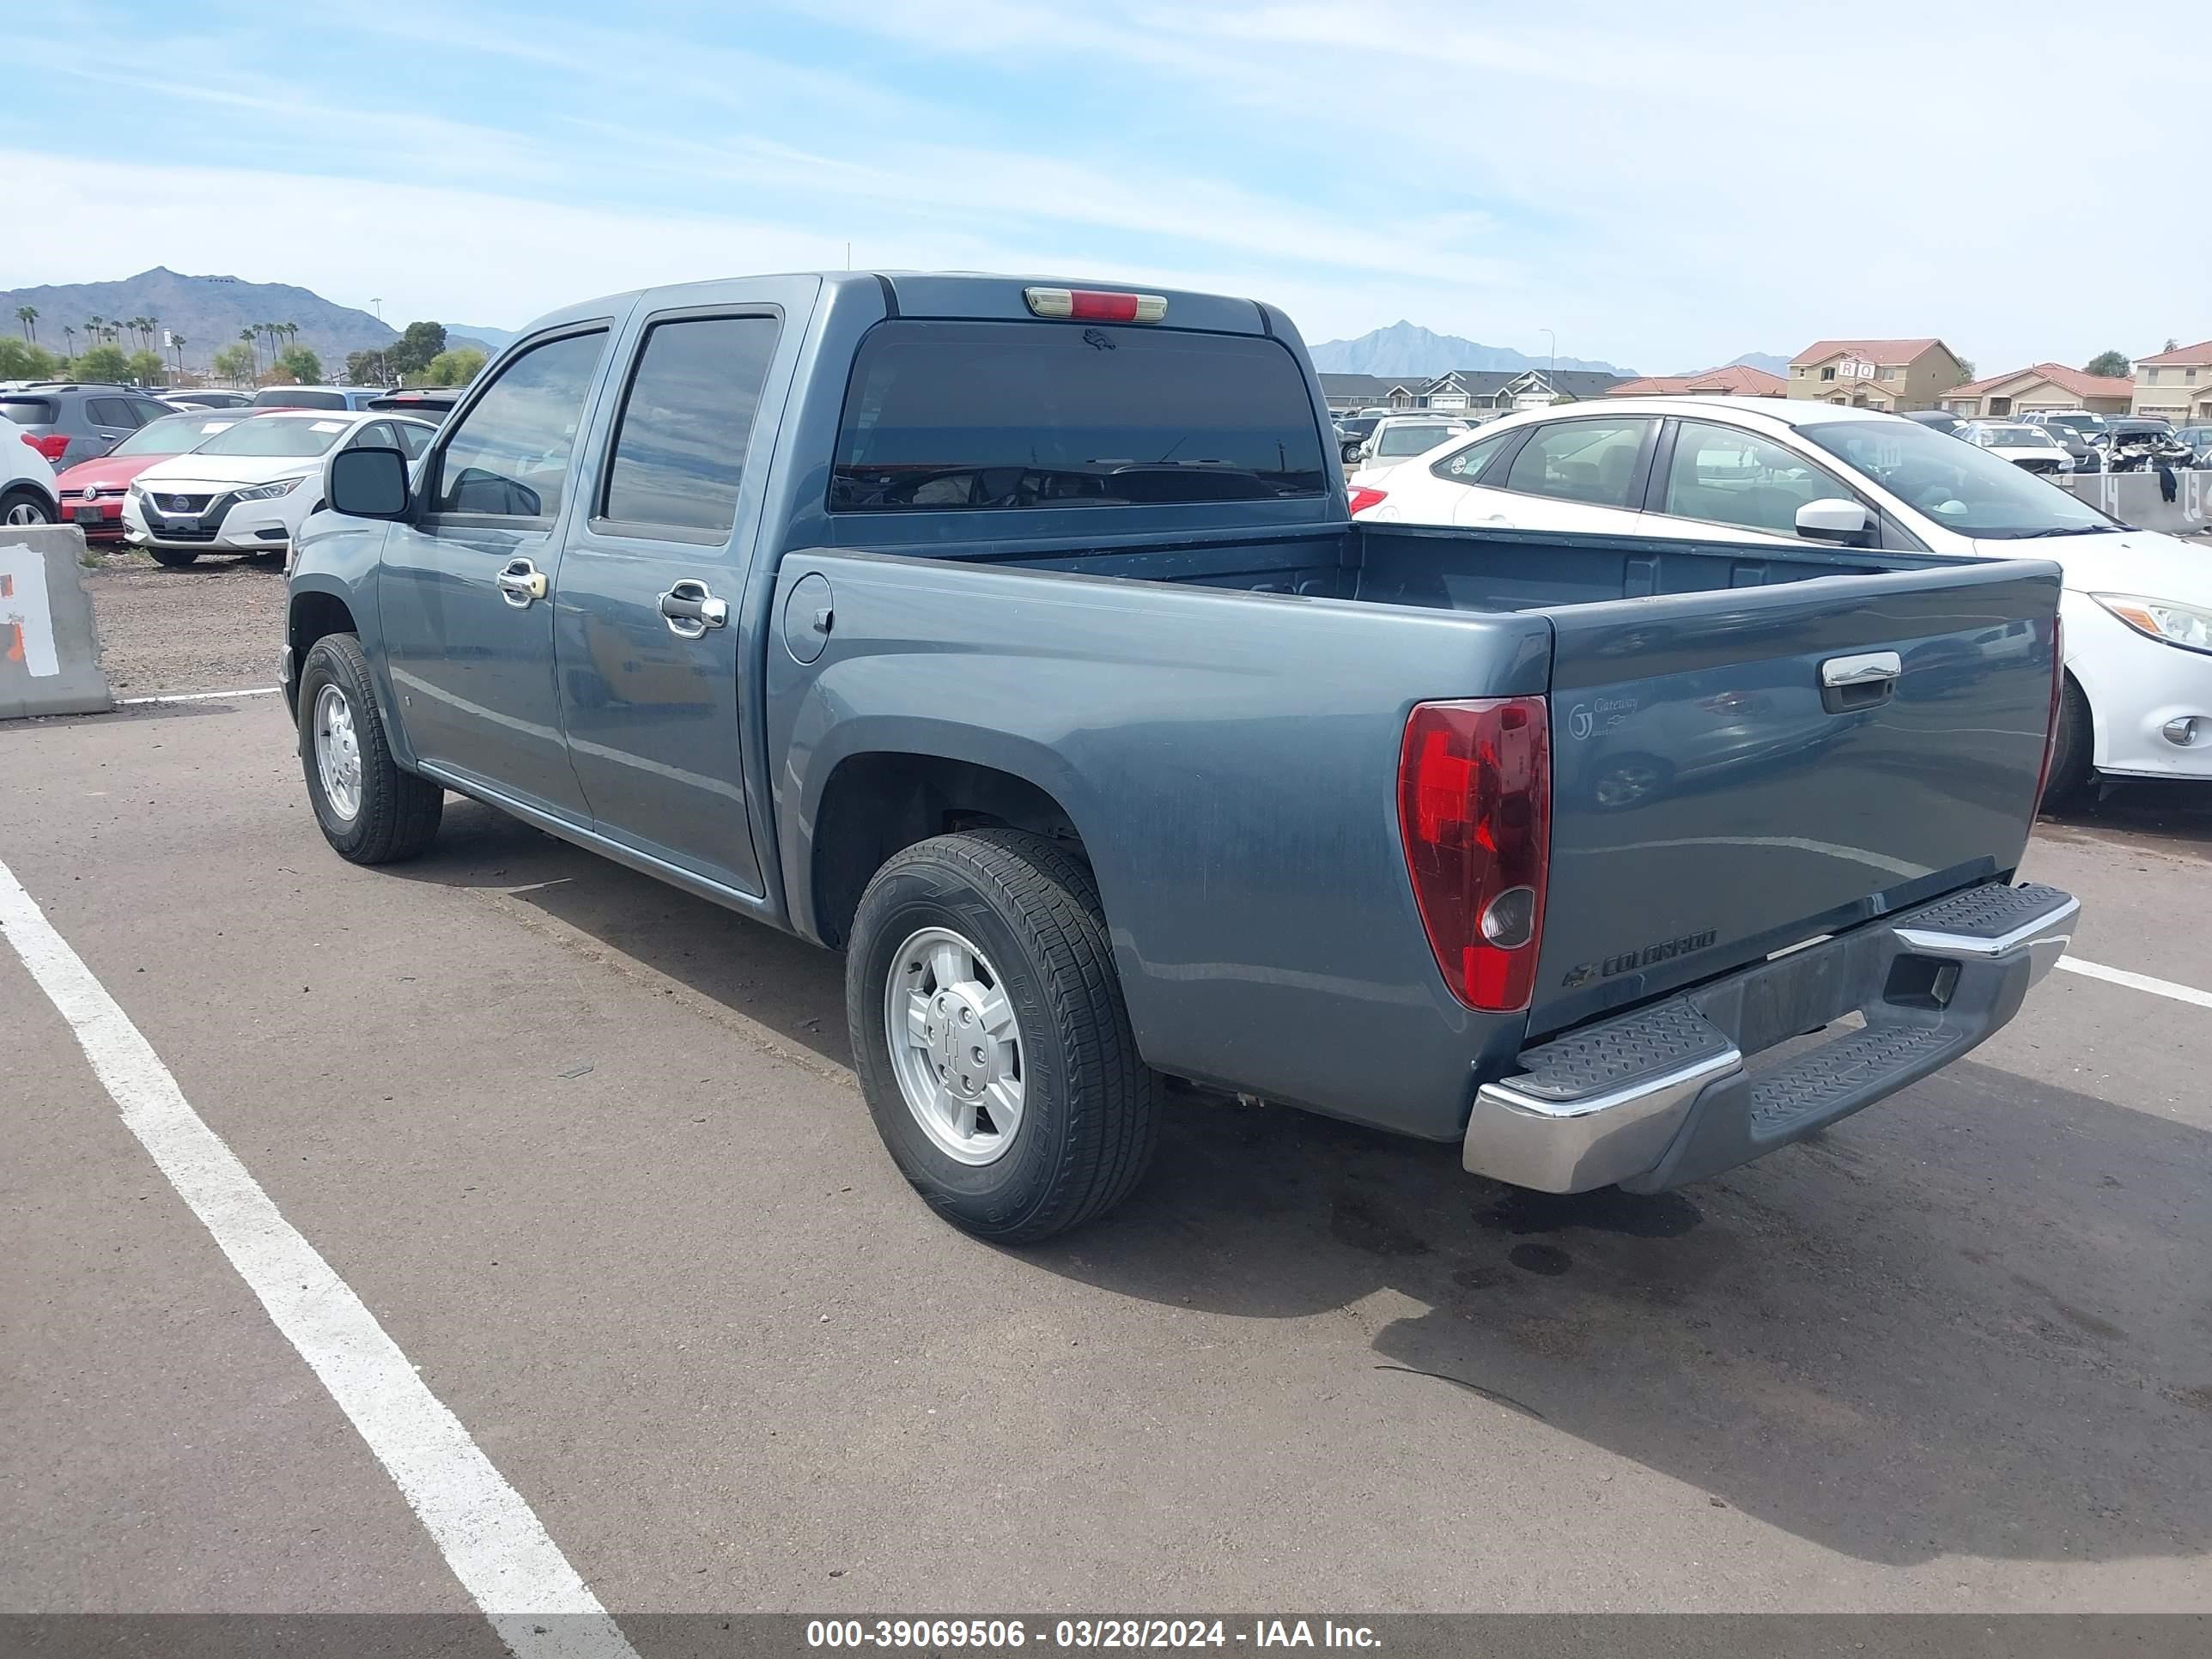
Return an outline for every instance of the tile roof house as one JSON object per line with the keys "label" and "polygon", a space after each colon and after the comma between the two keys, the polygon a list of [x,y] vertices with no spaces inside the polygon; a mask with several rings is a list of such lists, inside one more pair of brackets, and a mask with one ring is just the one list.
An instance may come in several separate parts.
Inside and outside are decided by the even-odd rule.
{"label": "tile roof house", "polygon": [[2136,416],[2168,418],[2178,425],[2212,422],[2212,339],[2136,361],[2130,412]]}
{"label": "tile roof house", "polygon": [[1350,373],[1322,373],[1318,377],[1329,407],[1339,413],[1355,412],[1362,408],[1380,407],[1410,410],[1415,408],[1429,380],[1425,376],[1395,377]]}
{"label": "tile roof house", "polygon": [[1788,397],[1892,412],[1936,409],[1942,395],[1968,378],[1965,364],[1937,337],[1900,339],[1828,339],[1817,342],[1791,359]]}
{"label": "tile roof house", "polygon": [[1729,365],[1691,374],[1674,376],[1650,376],[1622,382],[1606,390],[1607,397],[1656,396],[1717,396],[1723,395],[1780,398],[1787,396],[1788,382],[1782,377],[1749,365]]}
{"label": "tile roof house", "polygon": [[2095,376],[2055,362],[2045,362],[1954,387],[1942,397],[1942,408],[1964,418],[2015,418],[2038,410],[2081,409],[2101,414],[2125,414],[2135,386],[2128,379]]}
{"label": "tile roof house", "polygon": [[1338,411],[1378,406],[1476,417],[1602,395],[1625,377],[1601,371],[1526,370],[1455,370],[1436,377],[1394,380],[1382,376],[1322,374],[1319,377],[1330,407]]}

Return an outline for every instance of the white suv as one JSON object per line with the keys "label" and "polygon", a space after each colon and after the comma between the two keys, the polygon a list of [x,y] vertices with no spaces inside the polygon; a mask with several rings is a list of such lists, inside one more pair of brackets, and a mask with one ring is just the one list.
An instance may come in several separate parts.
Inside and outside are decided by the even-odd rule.
{"label": "white suv", "polygon": [[20,441],[9,441],[13,425],[0,419],[0,523],[10,526],[45,525],[55,522],[58,516],[58,491],[53,467],[26,434],[15,434]]}

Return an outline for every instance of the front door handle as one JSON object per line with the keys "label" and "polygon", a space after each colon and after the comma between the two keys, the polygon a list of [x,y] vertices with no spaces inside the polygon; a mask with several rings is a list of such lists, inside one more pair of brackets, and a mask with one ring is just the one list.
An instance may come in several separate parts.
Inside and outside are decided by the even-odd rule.
{"label": "front door handle", "polygon": [[671,632],[687,640],[698,640],[710,629],[720,629],[727,623],[728,613],[726,602],[714,596],[702,580],[687,579],[678,581],[659,596],[659,610]]}
{"label": "front door handle", "polygon": [[495,582],[504,602],[515,608],[527,608],[532,602],[546,596],[548,586],[546,575],[537,568],[529,558],[518,556],[509,561],[497,574]]}

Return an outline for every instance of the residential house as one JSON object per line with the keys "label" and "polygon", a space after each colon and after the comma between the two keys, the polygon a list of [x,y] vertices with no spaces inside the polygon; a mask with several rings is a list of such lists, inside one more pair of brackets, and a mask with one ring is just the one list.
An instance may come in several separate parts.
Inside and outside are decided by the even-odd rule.
{"label": "residential house", "polygon": [[2166,418],[2178,426],[2212,422],[2212,339],[2136,361],[2130,413],[2139,416]]}
{"label": "residential house", "polygon": [[1602,395],[1625,377],[1604,372],[1532,370],[1456,370],[1429,379],[1396,380],[1379,376],[1329,374],[1319,375],[1330,409],[1340,413],[1368,407],[1387,407],[1483,420],[1518,409],[1547,406],[1563,399],[1570,401]]}
{"label": "residential house", "polygon": [[1616,384],[1605,392],[1606,397],[1662,396],[1742,396],[1782,398],[1787,395],[1789,383],[1780,376],[1749,365],[1730,365],[1686,375],[1644,377]]}
{"label": "residential house", "polygon": [[1790,398],[1893,412],[1937,409],[1943,395],[1968,379],[1965,364],[1938,338],[1909,339],[1832,339],[1818,341],[1792,359],[1786,392]]}
{"label": "residential house", "polygon": [[1355,413],[1362,409],[1380,407],[1410,410],[1419,407],[1429,379],[1422,376],[1396,378],[1360,374],[1322,373],[1319,377],[1328,407],[1336,413]]}
{"label": "residential house", "polygon": [[2026,368],[1959,386],[1943,395],[1942,408],[1963,418],[2014,419],[2039,410],[2081,409],[2106,415],[2126,414],[2134,387],[2129,379],[2094,376],[2059,363],[2042,362]]}

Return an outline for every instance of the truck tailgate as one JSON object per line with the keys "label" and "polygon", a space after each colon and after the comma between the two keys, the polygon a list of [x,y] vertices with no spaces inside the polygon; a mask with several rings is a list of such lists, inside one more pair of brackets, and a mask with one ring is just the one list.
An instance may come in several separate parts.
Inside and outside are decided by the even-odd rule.
{"label": "truck tailgate", "polygon": [[2050,563],[2007,561],[1595,603],[1546,610],[1555,632],[1551,694],[1553,791],[1552,858],[1530,1033],[1554,1030],[2015,867],[2026,843],[2050,718],[2059,574]]}

